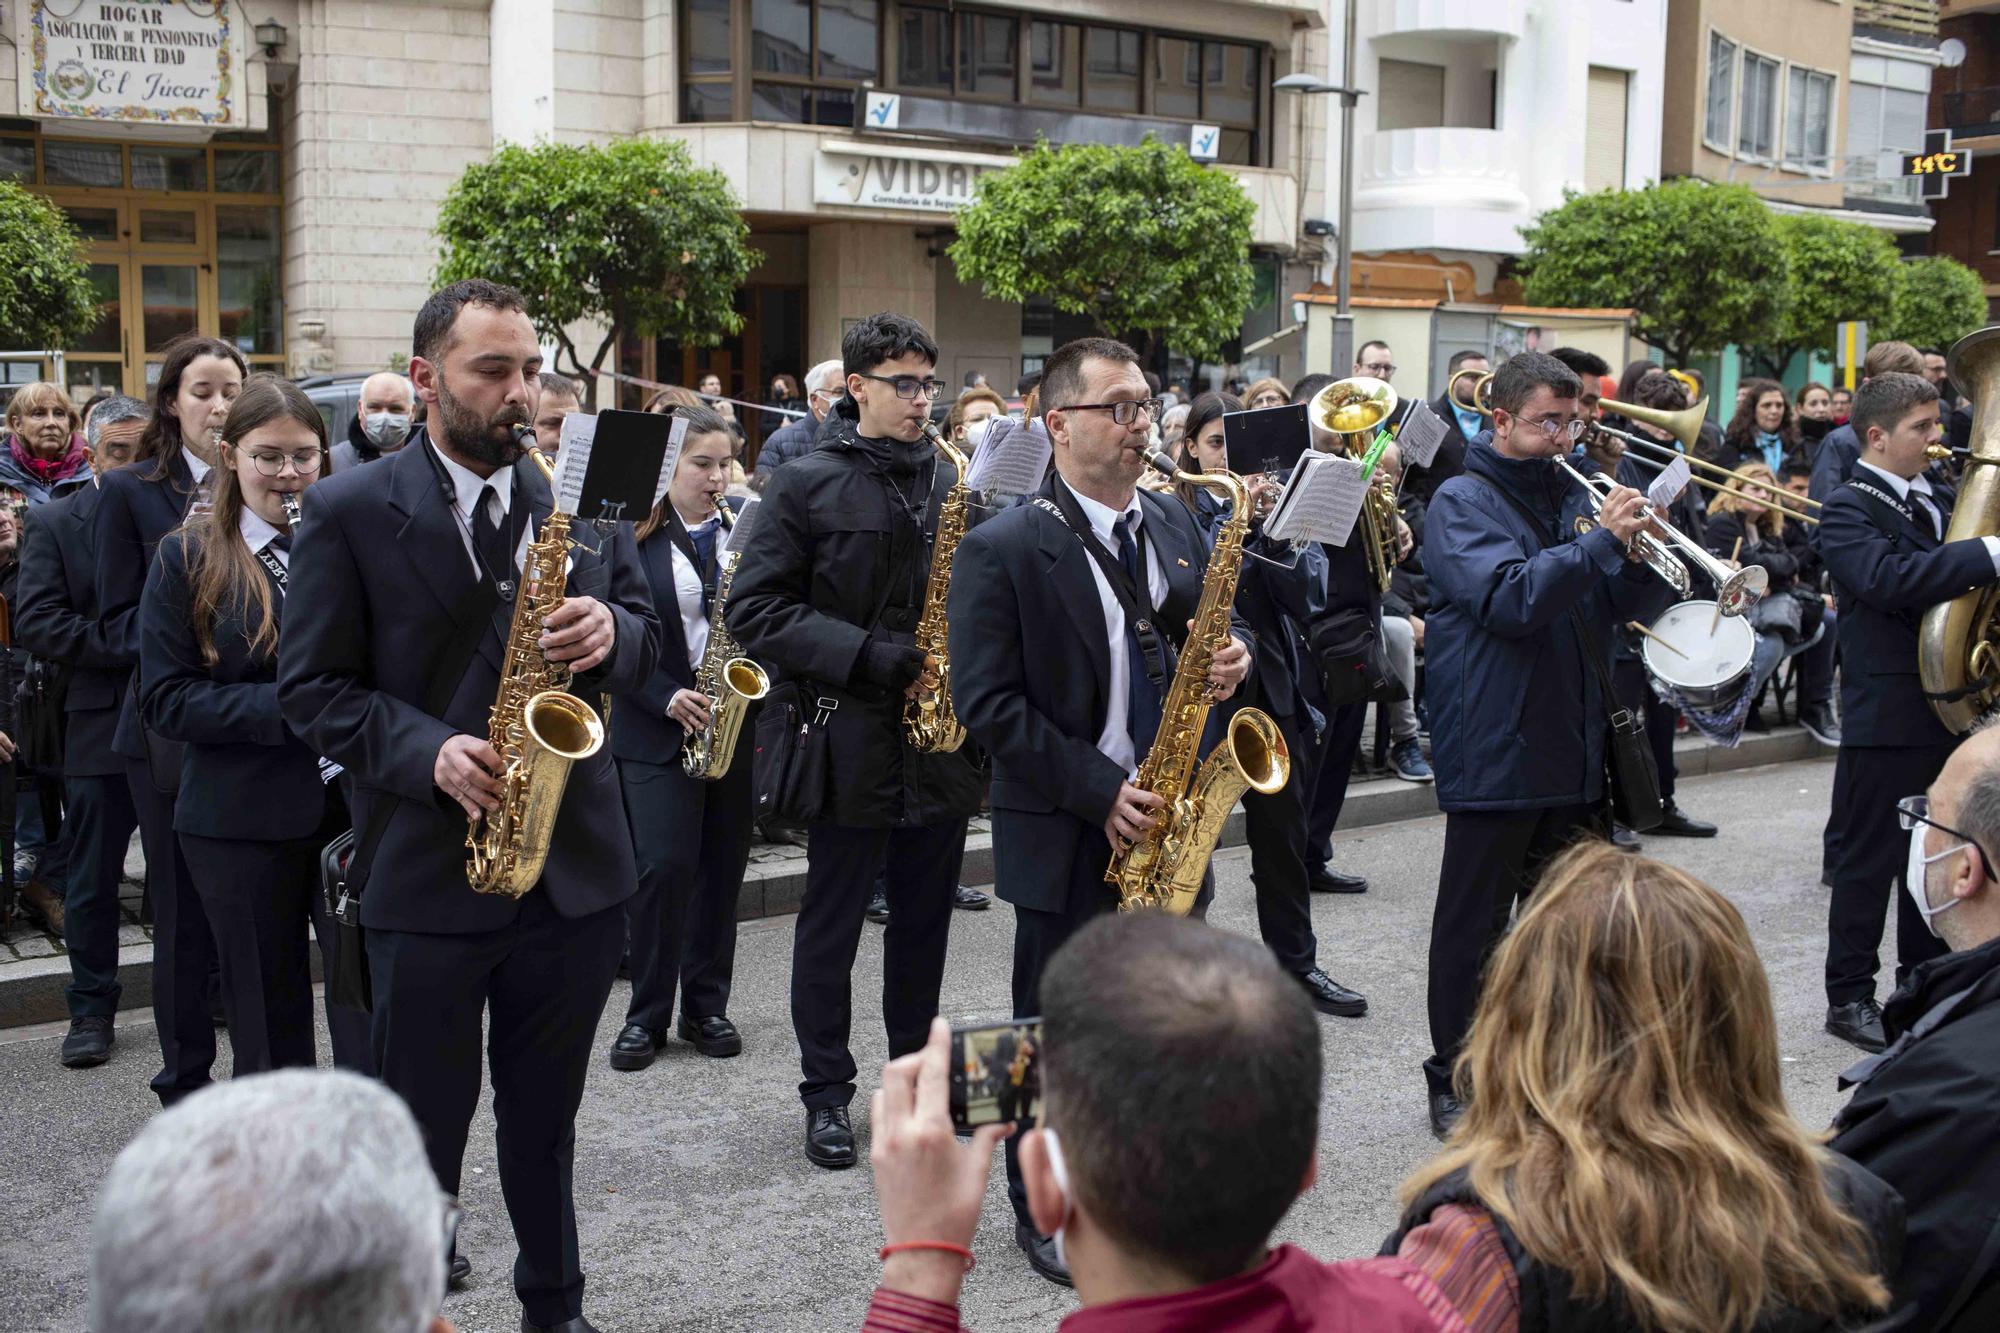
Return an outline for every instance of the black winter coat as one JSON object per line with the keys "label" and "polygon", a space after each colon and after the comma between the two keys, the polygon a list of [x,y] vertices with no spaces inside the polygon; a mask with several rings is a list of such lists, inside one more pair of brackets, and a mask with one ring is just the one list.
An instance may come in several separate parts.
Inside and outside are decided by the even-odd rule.
{"label": "black winter coat", "polygon": [[2000,1147],[1991,1130],[2000,1123],[2000,1073],[1994,1055],[2000,1048],[2000,939],[1916,966],[1883,1010],[1889,1050],[1859,1062],[1841,1077],[1856,1092],[1835,1118],[1833,1147],[1879,1176],[1903,1196],[1908,1219],[1903,1261],[1890,1280],[1897,1303],[1915,1302],[1917,1317],[1906,1326],[1914,1330],[1989,1330],[2000,1325]]}
{"label": "black winter coat", "polygon": [[[1799,572],[1799,560],[1795,551],[1786,541],[1758,532],[1753,539],[1741,511],[1712,511],[1707,523],[1706,546],[1710,552],[1727,561],[1735,550],[1737,560],[1745,566],[1756,565],[1765,569],[1769,577],[1767,593],[1778,593],[1792,586]],[[1736,544],[1739,538],[1743,541],[1740,550]]]}
{"label": "black winter coat", "polygon": [[[927,458],[913,476],[891,481],[887,444],[860,438],[853,400],[843,398],[824,419],[815,448],[772,473],[733,584],[726,621],[746,652],[782,681],[801,681],[836,703],[827,731],[832,794],[829,822],[859,828],[933,825],[967,817],[978,808],[983,782],[977,749],[970,741],[954,755],[914,752],[902,741],[903,692],[868,680],[862,670],[869,641],[913,645],[930,566],[929,539],[954,472],[947,462]],[[904,494],[928,502],[921,530],[905,506]]]}

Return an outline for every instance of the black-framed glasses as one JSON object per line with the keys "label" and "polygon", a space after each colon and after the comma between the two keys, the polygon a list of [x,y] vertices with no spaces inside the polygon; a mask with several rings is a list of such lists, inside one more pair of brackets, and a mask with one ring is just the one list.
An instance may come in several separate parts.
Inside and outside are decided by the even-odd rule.
{"label": "black-framed glasses", "polygon": [[1367,375],[1378,378],[1388,378],[1393,376],[1398,368],[1392,363],[1373,363],[1360,365],[1359,369]]}
{"label": "black-framed glasses", "polygon": [[286,465],[290,463],[297,475],[308,476],[316,474],[322,466],[322,452],[316,449],[294,453],[282,453],[259,450],[247,452],[247,456],[262,476],[275,479],[283,475]]}
{"label": "black-framed glasses", "polygon": [[1056,410],[1102,410],[1110,413],[1114,422],[1122,426],[1132,425],[1142,411],[1150,421],[1158,420],[1160,413],[1160,398],[1150,398],[1139,400],[1124,400],[1115,402],[1086,404],[1067,404]]}
{"label": "black-framed glasses", "polygon": [[1945,825],[1931,818],[1928,795],[1915,795],[1901,799],[1896,805],[1900,829],[1907,831],[1913,830],[1920,824],[1935,828],[1957,839],[1979,857],[1983,876],[1990,880],[1992,876],[1991,865],[1978,841],[1968,834]]}
{"label": "black-framed glasses", "polygon": [[856,372],[864,379],[891,385],[898,398],[913,401],[921,397],[934,401],[940,396],[945,387],[944,382],[935,378],[921,379],[911,376],[900,376],[888,377],[861,372]]}

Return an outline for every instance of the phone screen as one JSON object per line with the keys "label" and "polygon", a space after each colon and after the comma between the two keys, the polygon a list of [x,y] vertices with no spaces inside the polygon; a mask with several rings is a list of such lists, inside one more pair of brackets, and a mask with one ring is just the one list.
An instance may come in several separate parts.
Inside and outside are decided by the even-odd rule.
{"label": "phone screen", "polygon": [[952,1123],[963,1134],[983,1125],[1014,1122],[1022,1132],[1033,1127],[1039,1116],[1041,1089],[1039,1066],[1041,1027],[1039,1018],[989,1024],[957,1026],[952,1029],[949,1098]]}

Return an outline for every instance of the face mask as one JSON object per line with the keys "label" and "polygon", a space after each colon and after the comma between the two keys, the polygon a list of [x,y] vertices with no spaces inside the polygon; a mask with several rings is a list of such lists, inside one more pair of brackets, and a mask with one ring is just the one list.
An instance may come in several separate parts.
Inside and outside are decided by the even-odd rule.
{"label": "face mask", "polygon": [[411,419],[408,414],[384,413],[366,414],[363,420],[363,432],[370,441],[380,448],[392,448],[402,443],[409,431]]}
{"label": "face mask", "polygon": [[1966,842],[1955,843],[1942,852],[1926,854],[1924,847],[1924,836],[1927,825],[1919,823],[1910,833],[1910,843],[1904,878],[1904,884],[1927,928],[1935,936],[1939,934],[1933,922],[1935,916],[1958,904],[1959,899],[1953,898],[1938,906],[1932,906],[1928,900],[1927,883],[1928,867],[1970,847]]}
{"label": "face mask", "polygon": [[1042,1139],[1048,1154],[1051,1172],[1064,1195],[1064,1208],[1063,1223],[1057,1227],[1052,1237],[1058,1263],[1067,1271],[1069,1267],[1066,1251],[1064,1234],[1068,1220],[1073,1211],[1073,1194],[1064,1156],[1056,1131],[1045,1127],[1042,1131]]}

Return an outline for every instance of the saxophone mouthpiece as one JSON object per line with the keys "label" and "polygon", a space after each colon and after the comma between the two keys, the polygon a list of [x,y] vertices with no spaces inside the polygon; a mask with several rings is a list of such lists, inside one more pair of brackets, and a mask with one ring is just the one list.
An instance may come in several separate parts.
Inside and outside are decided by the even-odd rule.
{"label": "saxophone mouthpiece", "polygon": [[1155,469],[1170,477],[1176,476],[1179,469],[1173,457],[1163,448],[1155,449],[1148,448],[1141,451],[1148,464]]}

